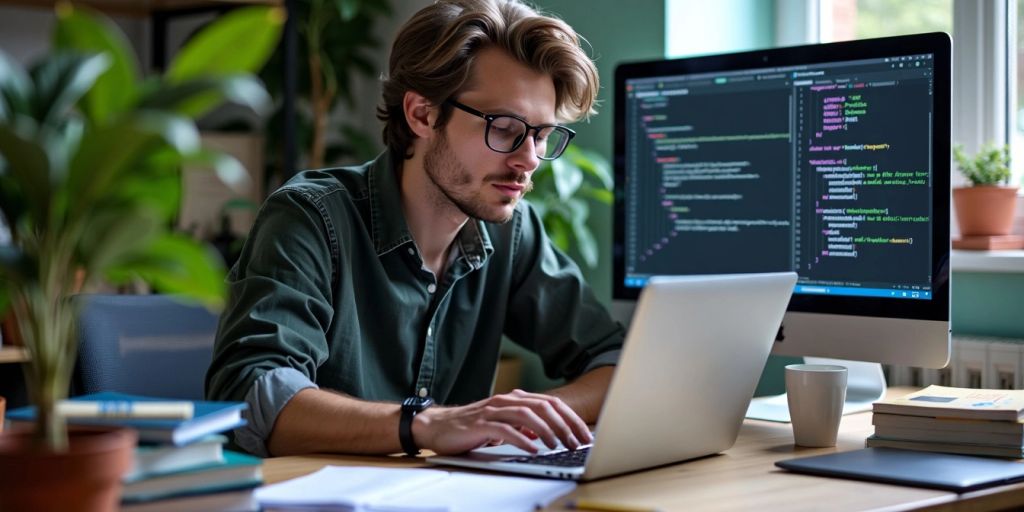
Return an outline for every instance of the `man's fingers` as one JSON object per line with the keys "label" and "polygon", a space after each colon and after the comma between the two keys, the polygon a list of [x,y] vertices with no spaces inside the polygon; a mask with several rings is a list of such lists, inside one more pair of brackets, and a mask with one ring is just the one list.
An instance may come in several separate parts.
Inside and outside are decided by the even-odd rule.
{"label": "man's fingers", "polygon": [[538,453],[538,447],[517,429],[506,423],[492,421],[482,424],[483,429],[488,433],[490,438],[502,440],[507,443],[520,448],[532,454]]}
{"label": "man's fingers", "polygon": [[[579,439],[563,414],[548,401],[537,397],[542,395],[522,396],[504,395],[495,398],[492,403],[500,410],[524,408],[532,412],[531,416],[536,416],[538,421],[544,426],[545,430],[536,430],[531,423],[523,422],[522,424],[532,428],[545,442],[549,447],[555,447],[549,440],[546,430],[551,431],[567,448],[575,449],[580,446]],[[571,414],[575,414],[566,406]],[[586,430],[585,423],[582,429]]]}
{"label": "man's fingers", "polygon": [[[557,447],[558,438],[550,426],[530,408],[525,406],[512,406],[510,407],[500,407],[494,408],[487,414],[486,419],[493,421],[497,421],[518,427],[523,426],[533,431],[536,435],[540,437],[547,446],[552,449]],[[524,437],[528,439],[524,433],[520,432]]]}
{"label": "man's fingers", "polygon": [[564,401],[555,397],[550,397],[553,399],[549,402],[552,406],[568,424],[576,438],[582,442],[588,444],[594,441],[588,426]]}
{"label": "man's fingers", "polygon": [[524,399],[539,400],[546,402],[556,411],[571,430],[575,438],[585,443],[591,443],[593,440],[591,432],[584,421],[563,401],[559,398],[551,395],[532,393],[516,389],[510,395]]}

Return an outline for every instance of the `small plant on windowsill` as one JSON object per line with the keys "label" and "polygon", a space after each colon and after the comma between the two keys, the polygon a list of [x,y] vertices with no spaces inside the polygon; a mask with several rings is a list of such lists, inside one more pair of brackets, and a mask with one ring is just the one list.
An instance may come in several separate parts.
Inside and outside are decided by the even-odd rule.
{"label": "small plant on windowsill", "polygon": [[954,188],[953,195],[960,232],[965,236],[1005,236],[1011,232],[1017,198],[1018,187],[1008,185],[1011,176],[1010,165],[1010,150],[1008,146],[985,145],[972,157],[965,154],[963,147],[958,145],[952,151],[960,173],[971,182],[971,186]]}

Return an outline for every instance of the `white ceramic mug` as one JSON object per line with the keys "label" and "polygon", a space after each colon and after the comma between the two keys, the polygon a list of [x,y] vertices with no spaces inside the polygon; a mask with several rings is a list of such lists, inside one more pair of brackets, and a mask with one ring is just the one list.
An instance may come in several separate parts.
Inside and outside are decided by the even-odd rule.
{"label": "white ceramic mug", "polygon": [[793,428],[795,444],[808,447],[828,447],[835,446],[846,395],[847,383],[847,367],[832,365],[794,364],[785,366],[785,378],[788,404]]}

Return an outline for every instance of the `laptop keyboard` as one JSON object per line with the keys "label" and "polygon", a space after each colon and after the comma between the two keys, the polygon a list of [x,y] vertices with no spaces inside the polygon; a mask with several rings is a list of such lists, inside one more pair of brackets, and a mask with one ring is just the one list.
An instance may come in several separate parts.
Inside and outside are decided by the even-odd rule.
{"label": "laptop keyboard", "polygon": [[565,467],[577,467],[584,466],[590,450],[590,446],[586,446],[575,450],[567,450],[540,455],[515,458],[510,460],[509,462]]}

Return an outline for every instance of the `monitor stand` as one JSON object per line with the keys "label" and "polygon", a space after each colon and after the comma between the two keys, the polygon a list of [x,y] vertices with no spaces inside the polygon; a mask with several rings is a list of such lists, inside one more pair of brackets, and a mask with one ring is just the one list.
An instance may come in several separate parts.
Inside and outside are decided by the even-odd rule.
{"label": "monitor stand", "polygon": [[[856,361],[810,357],[805,357],[805,364],[823,364],[844,366],[848,368],[848,383],[843,415],[870,410],[873,402],[881,399],[885,393],[886,385],[885,378],[880,364]],[[790,418],[786,394],[772,396],[753,398],[746,413],[746,418],[786,423],[790,423]]]}

